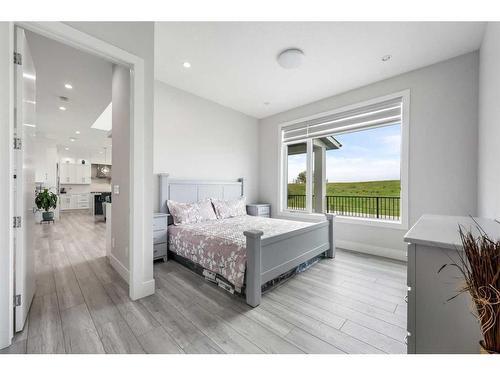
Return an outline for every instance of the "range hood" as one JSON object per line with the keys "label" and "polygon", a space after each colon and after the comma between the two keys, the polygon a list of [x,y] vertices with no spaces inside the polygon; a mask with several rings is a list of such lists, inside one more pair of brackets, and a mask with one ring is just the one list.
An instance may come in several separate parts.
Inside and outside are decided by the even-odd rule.
{"label": "range hood", "polygon": [[96,178],[111,178],[111,165],[97,164],[96,165]]}

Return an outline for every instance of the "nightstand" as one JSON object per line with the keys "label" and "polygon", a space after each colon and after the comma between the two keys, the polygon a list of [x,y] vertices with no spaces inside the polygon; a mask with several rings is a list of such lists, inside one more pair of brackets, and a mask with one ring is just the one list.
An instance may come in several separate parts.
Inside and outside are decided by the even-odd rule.
{"label": "nightstand", "polygon": [[168,235],[168,214],[160,213],[155,213],[153,219],[153,260],[162,259],[167,262],[167,253],[168,245],[167,247]]}
{"label": "nightstand", "polygon": [[246,208],[247,210],[247,214],[253,216],[268,217],[268,219],[271,215],[271,204],[247,204]]}

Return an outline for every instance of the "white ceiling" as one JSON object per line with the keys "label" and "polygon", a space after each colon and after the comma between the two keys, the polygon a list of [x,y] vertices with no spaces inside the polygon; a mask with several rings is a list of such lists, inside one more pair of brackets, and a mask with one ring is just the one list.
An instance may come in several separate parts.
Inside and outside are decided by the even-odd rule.
{"label": "white ceiling", "polygon": [[[157,22],[155,36],[155,78],[176,87],[255,117],[261,118],[425,66],[479,49],[482,38],[485,23],[467,22]],[[285,70],[276,63],[276,56],[283,50],[292,47],[301,48],[305,54],[304,64],[296,70]],[[381,57],[387,54],[393,55],[389,62],[382,62]],[[192,64],[189,70],[183,67],[185,60]]]}
{"label": "white ceiling", "polygon": [[[111,139],[107,137],[108,132],[90,128],[96,120],[111,102],[112,63],[100,58],[30,32],[25,32],[36,70],[36,110],[37,114],[36,125],[36,133],[38,137],[53,140],[63,156],[72,156],[85,158],[104,149],[104,147],[110,148]],[[58,96],[65,96],[69,98],[69,103],[62,103]],[[70,90],[63,86],[69,82],[74,88]],[[67,107],[66,111],[60,111],[59,106]],[[70,141],[70,137],[77,138],[74,142]],[[64,151],[64,147],[69,147],[69,152]]]}

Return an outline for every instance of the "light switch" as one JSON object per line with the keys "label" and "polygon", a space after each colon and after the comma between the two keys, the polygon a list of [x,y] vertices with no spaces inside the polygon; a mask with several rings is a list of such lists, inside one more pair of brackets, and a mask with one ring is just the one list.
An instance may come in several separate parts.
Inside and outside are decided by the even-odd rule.
{"label": "light switch", "polygon": [[115,195],[119,195],[120,191],[119,185],[114,185],[113,187],[113,191]]}

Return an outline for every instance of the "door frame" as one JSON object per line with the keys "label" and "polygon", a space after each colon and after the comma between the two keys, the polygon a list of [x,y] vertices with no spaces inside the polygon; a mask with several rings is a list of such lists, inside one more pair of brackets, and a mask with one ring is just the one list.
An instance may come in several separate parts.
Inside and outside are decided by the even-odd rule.
{"label": "door frame", "polygon": [[[109,61],[130,68],[131,74],[130,103],[131,107],[130,128],[130,163],[129,168],[130,174],[129,185],[130,189],[129,214],[129,294],[131,299],[135,300],[154,293],[155,287],[152,269],[152,251],[153,245],[152,236],[148,233],[152,230],[148,219],[152,214],[148,209],[145,187],[147,179],[153,177],[146,175],[143,165],[146,150],[145,117],[145,76],[143,59],[102,40],[89,35],[61,22],[10,22],[9,27],[10,48],[9,55],[10,72],[9,81],[9,137],[3,138],[1,149],[11,150],[12,137],[14,126],[13,110],[14,106],[14,71],[12,61],[14,49],[14,26],[20,27],[86,52],[99,56]],[[5,223],[9,228],[8,239],[10,272],[5,277],[10,293],[8,300],[10,315],[7,319],[10,327],[7,331],[3,317],[4,310],[0,314],[0,348],[10,345],[13,329],[13,258],[14,254],[12,245],[13,229],[10,222],[13,215],[13,206],[10,202],[10,215],[1,219],[2,231]],[[0,165],[0,178],[9,181],[9,193],[1,196],[11,198],[13,183],[11,176],[12,170],[13,153],[9,150],[9,169],[5,170],[5,165]],[[2,290],[0,290],[0,297],[6,297]],[[5,300],[1,299],[0,304],[3,308]],[[4,265],[1,258],[0,265]],[[9,337],[4,336],[9,333]]]}

